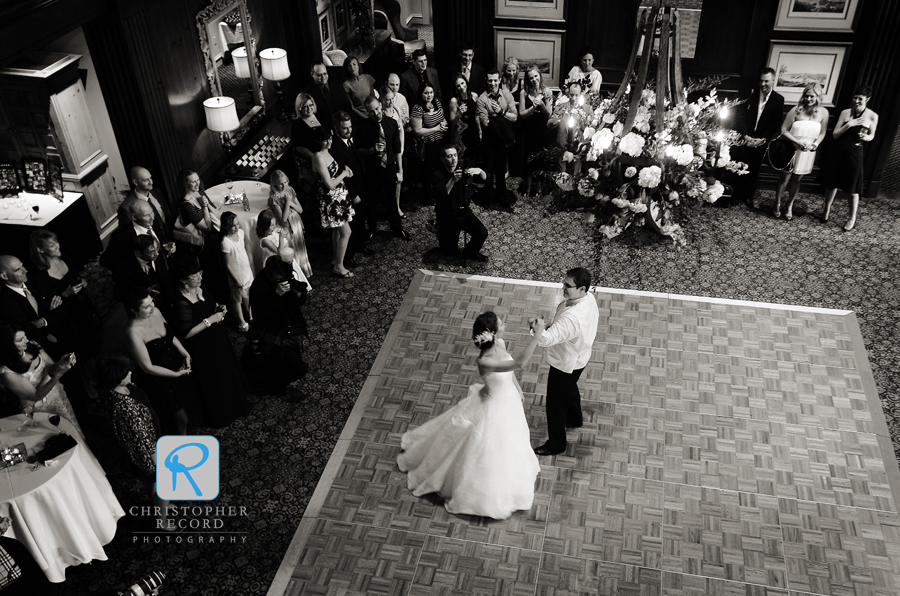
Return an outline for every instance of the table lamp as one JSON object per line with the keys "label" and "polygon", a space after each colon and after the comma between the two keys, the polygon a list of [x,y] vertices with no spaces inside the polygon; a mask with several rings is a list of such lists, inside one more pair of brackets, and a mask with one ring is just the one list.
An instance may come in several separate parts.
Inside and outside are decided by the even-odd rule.
{"label": "table lamp", "polygon": [[249,62],[248,61],[247,51],[245,47],[240,47],[233,50],[231,54],[232,56],[235,69],[235,75],[239,78],[250,78]]}
{"label": "table lamp", "polygon": [[287,111],[283,103],[283,92],[281,88],[280,81],[284,80],[290,77],[290,72],[287,57],[287,52],[279,48],[270,48],[261,51],[259,55],[261,62],[262,75],[264,79],[276,82],[276,89],[279,100],[282,104],[283,108],[279,118],[284,119],[288,117]]}
{"label": "table lamp", "polygon": [[227,97],[220,96],[207,99],[203,103],[206,119],[206,128],[220,134],[229,165],[226,171],[230,173],[236,173],[236,168],[231,158],[231,153],[235,143],[234,139],[230,132],[240,127],[240,122],[238,118],[234,99]]}

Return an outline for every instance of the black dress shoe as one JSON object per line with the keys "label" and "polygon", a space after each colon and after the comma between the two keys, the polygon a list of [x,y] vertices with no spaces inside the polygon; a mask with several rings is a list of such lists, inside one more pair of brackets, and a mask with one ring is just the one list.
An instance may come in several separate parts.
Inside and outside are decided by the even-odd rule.
{"label": "black dress shoe", "polygon": [[406,232],[406,231],[402,230],[400,231],[395,233],[395,236],[403,240],[408,242],[412,240],[411,236]]}
{"label": "black dress shoe", "polygon": [[463,258],[468,260],[480,262],[489,262],[489,257],[480,252],[474,255],[468,254],[463,254]]}
{"label": "black dress shoe", "polygon": [[546,444],[534,448],[534,454],[541,456],[550,456],[566,452],[565,449],[561,450],[557,450],[553,449]]}

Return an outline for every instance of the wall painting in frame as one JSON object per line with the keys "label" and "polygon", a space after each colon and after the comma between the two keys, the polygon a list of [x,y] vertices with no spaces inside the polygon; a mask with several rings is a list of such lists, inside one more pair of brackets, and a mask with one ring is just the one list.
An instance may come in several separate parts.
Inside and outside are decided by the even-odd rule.
{"label": "wall painting in frame", "polygon": [[507,18],[552,21],[564,21],[565,0],[534,0],[530,1],[518,0],[496,0],[496,18]]}
{"label": "wall painting in frame", "polygon": [[779,0],[779,6],[774,30],[819,30],[839,32],[852,32],[855,26],[860,0]]}
{"label": "wall painting in frame", "polygon": [[508,57],[514,57],[518,60],[521,77],[532,64],[536,64],[540,71],[545,85],[556,86],[561,76],[561,56],[563,49],[563,39],[564,35],[562,31],[544,30],[518,29],[495,27],[495,38],[496,64],[503,65]]}
{"label": "wall painting in frame", "polygon": [[815,44],[774,41],[771,45],[768,64],[776,73],[775,90],[783,96],[786,104],[797,104],[806,85],[813,82],[821,84],[824,90],[822,105],[831,107],[838,92],[843,72],[849,53],[849,44]]}

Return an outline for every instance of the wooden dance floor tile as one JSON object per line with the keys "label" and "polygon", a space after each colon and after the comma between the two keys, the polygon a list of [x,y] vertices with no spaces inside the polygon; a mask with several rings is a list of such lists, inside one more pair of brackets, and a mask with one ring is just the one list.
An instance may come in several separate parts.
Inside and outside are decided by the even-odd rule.
{"label": "wooden dance floor tile", "polygon": [[[540,314],[549,320],[561,296],[561,285],[422,271],[416,275],[269,592],[270,596],[311,594],[431,594],[749,596],[900,595],[900,475],[855,317],[850,312],[603,289],[594,291],[601,317],[592,357],[580,380],[585,425],[569,432],[567,452],[542,460],[532,508],[502,520],[450,515],[437,495],[414,497],[396,463],[402,434],[453,407],[479,379],[470,326],[479,313],[493,309],[506,321],[509,352],[516,354],[527,342],[527,320]],[[548,370],[540,351],[518,375],[534,446],[546,439],[545,396]]]}

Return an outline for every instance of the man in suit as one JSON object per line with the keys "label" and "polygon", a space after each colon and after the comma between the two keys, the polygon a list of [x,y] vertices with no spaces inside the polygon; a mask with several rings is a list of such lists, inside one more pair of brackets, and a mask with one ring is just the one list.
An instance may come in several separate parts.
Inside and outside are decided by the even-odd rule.
{"label": "man in suit", "polygon": [[484,68],[474,63],[473,61],[475,53],[473,44],[466,42],[462,45],[460,52],[460,61],[451,65],[445,70],[444,84],[450,95],[455,95],[455,91],[453,87],[453,80],[457,73],[461,74],[468,81],[467,90],[471,93],[475,93],[476,97],[480,95],[486,90],[486,74]]}
{"label": "man in suit", "polygon": [[113,271],[113,295],[117,300],[122,301],[136,288],[142,288],[148,290],[153,297],[158,307],[162,310],[164,315],[168,315],[168,307],[171,303],[172,295],[168,272],[161,264],[165,259],[159,259],[160,248],[158,242],[151,236],[147,234],[142,234],[135,237],[132,246],[131,256],[121,260]]}
{"label": "man in suit", "polygon": [[147,169],[140,166],[136,166],[130,169],[129,176],[132,189],[118,209],[117,214],[120,224],[131,219],[131,212],[132,203],[137,200],[149,203],[152,208],[157,225],[168,230],[174,225],[174,217],[168,202],[160,191],[154,187],[152,175]]}
{"label": "man in suit", "polygon": [[477,176],[484,180],[488,177],[482,169],[471,167],[459,167],[457,148],[451,145],[445,145],[441,150],[440,165],[432,175],[431,184],[432,195],[435,201],[435,213],[441,252],[448,256],[456,256],[458,250],[459,234],[463,230],[469,238],[463,250],[464,258],[480,262],[488,262],[488,257],[479,252],[489,235],[486,228],[469,207],[469,199],[466,185],[470,176]]}
{"label": "man in suit", "polygon": [[[150,202],[137,199],[130,202],[128,206],[128,220],[124,222],[120,221],[119,226],[111,236],[107,248],[99,259],[100,264],[113,272],[121,260],[129,260],[133,249],[135,238],[141,235],[148,235],[155,239],[159,245],[165,252],[166,258],[170,257],[176,250],[168,227],[162,222],[156,219],[155,211]],[[160,262],[161,267],[166,268],[167,262],[163,258]]]}
{"label": "man in suit", "polygon": [[773,90],[775,82],[775,71],[767,66],[760,72],[759,88],[753,91],[748,100],[736,108],[733,121],[735,130],[743,135],[747,145],[731,149],[731,158],[748,164],[748,173],[741,176],[735,176],[732,185],[734,189],[733,202],[745,201],[752,209],[757,208],[754,199],[758,178],[768,141],[775,137],[781,129],[784,116],[784,97]]}
{"label": "man in suit", "polygon": [[312,64],[310,73],[313,80],[303,91],[310,95],[316,103],[316,113],[319,120],[328,122],[337,111],[350,109],[349,101],[340,85],[333,89],[329,82],[329,76],[326,65],[321,61]]}
{"label": "man in suit", "polygon": [[408,101],[412,104],[418,101],[418,90],[422,83],[428,81],[434,88],[435,96],[439,101],[444,109],[446,109],[442,99],[440,83],[437,71],[434,68],[428,67],[428,61],[425,49],[418,49],[413,52],[412,57],[413,60],[411,68],[400,74],[400,91]]}
{"label": "man in suit", "polygon": [[76,335],[61,296],[43,297],[33,294],[27,286],[27,270],[18,258],[8,255],[0,255],[0,279],[2,283],[0,290],[0,320],[21,325],[29,338],[41,344],[53,358],[57,359],[71,347],[69,343],[74,340]]}
{"label": "man in suit", "polygon": [[[395,194],[398,170],[398,155],[401,150],[400,128],[394,118],[384,118],[381,100],[371,95],[364,103],[368,118],[360,124],[354,139],[356,144],[358,154],[362,156],[365,164],[365,170],[362,178],[368,190],[370,198],[370,207],[377,206],[384,209],[394,235],[406,241],[410,241],[411,237],[403,228],[402,221],[396,207]],[[372,212],[370,222],[378,220]]]}
{"label": "man in suit", "polygon": [[357,150],[353,136],[353,126],[350,114],[344,110],[335,113],[332,120],[334,136],[330,152],[341,169],[348,168],[353,172],[353,177],[344,180],[356,214],[350,223],[351,233],[345,258],[345,265],[353,268],[356,264],[352,257],[358,252],[368,255],[375,253],[367,244],[378,227],[369,203],[369,191],[364,180],[365,163]]}

